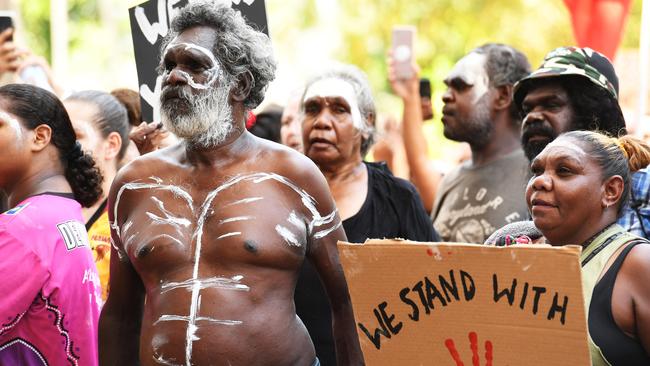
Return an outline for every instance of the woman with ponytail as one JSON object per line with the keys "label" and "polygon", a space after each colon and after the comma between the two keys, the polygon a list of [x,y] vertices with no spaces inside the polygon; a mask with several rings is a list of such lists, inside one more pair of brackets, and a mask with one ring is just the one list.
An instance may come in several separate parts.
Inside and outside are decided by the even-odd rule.
{"label": "woman with ponytail", "polygon": [[0,365],[97,365],[97,326],[101,303],[101,290],[80,208],[92,206],[100,197],[102,179],[91,156],[83,152],[64,107],[54,94],[34,86],[12,84],[0,88],[0,144],[4,152],[0,156],[0,189],[7,193],[10,209],[0,216],[0,339]]}
{"label": "woman with ponytail", "polygon": [[117,173],[120,164],[127,150],[129,142],[129,125],[126,109],[115,97],[105,92],[88,90],[74,93],[63,101],[65,107],[70,117],[74,132],[84,151],[88,152],[92,155],[104,179],[102,185],[102,196],[95,204],[82,210],[90,241],[90,245],[97,268],[102,289],[102,300],[107,300],[109,279],[110,259],[110,228],[107,207],[107,195],[111,184]]}
{"label": "woman with ponytail", "polygon": [[546,147],[531,163],[532,176],[527,186],[526,199],[535,225],[551,245],[581,244],[583,248],[581,256],[583,289],[588,317],[589,343],[593,366],[608,365],[650,365],[650,251],[650,242],[628,232],[616,223],[629,196],[631,173],[650,164],[650,147],[640,140],[630,136],[612,138],[592,131],[573,131],[560,136]]}

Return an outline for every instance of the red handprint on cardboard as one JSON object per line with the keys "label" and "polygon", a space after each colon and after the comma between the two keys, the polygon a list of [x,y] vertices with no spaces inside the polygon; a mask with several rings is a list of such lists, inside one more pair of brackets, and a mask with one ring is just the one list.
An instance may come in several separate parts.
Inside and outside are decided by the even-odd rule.
{"label": "red handprint on cardboard", "polygon": [[[479,354],[478,349],[478,335],[474,332],[470,332],[469,335],[470,344],[470,348],[472,352],[472,366],[480,366]],[[456,366],[464,366],[459,353],[457,350],[453,339],[450,338],[445,340],[445,345],[449,351],[451,356],[456,363]],[[492,366],[493,354],[493,349],[492,342],[488,340],[489,341],[485,341],[485,355],[486,361],[485,366]]]}

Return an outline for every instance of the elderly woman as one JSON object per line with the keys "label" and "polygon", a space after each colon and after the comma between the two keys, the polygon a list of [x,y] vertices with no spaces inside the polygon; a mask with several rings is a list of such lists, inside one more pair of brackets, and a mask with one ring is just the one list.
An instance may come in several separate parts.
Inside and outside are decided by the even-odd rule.
{"label": "elderly woman", "polygon": [[650,161],[650,148],[642,142],[631,137],[611,138],[591,131],[574,131],[562,135],[546,147],[533,161],[531,167],[533,175],[527,186],[526,199],[535,225],[551,245],[581,244],[583,248],[581,259],[583,271],[583,288],[588,316],[591,355],[594,366],[605,365],[650,365],[650,249],[649,242],[625,231],[616,221],[629,195],[630,172],[647,166]]}
{"label": "elderly woman", "polygon": [[402,238],[421,241],[431,241],[438,240],[415,187],[407,181],[394,177],[383,164],[363,162],[363,158],[374,140],[375,106],[366,77],[359,69],[350,65],[341,65],[317,76],[307,83],[301,106],[304,152],[319,168],[326,178],[335,200],[349,241],[362,242],[369,238]]}
{"label": "elderly woman", "polygon": [[[402,238],[419,241],[439,241],[415,187],[407,181],[394,177],[384,164],[363,162],[363,158],[373,142],[374,126],[376,115],[374,102],[365,75],[356,67],[349,65],[340,65],[316,76],[307,83],[301,105],[302,132],[304,152],[319,168],[325,177],[337,206],[349,242],[363,243],[367,238]],[[304,264],[295,292],[296,310],[309,331],[323,365],[333,365],[333,344],[331,332],[329,303],[313,268]]]}
{"label": "elderly woman", "polygon": [[70,120],[63,105],[53,94],[35,86],[12,84],[0,88],[0,144],[3,150],[0,160],[0,188],[8,194],[11,209],[0,216],[0,320],[0,365],[98,365],[97,330],[101,301],[101,290],[83,222],[81,207],[93,206],[101,194],[101,177],[91,156],[85,153],[76,139]]}

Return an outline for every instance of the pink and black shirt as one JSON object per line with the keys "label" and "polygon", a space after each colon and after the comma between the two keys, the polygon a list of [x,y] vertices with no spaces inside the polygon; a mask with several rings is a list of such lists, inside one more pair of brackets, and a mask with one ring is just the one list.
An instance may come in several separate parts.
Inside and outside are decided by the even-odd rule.
{"label": "pink and black shirt", "polygon": [[98,322],[101,306],[101,289],[97,272],[89,245],[79,203],[67,195],[57,194],[44,194],[28,198],[15,207],[0,215],[0,365],[56,366],[61,365],[98,365]]}

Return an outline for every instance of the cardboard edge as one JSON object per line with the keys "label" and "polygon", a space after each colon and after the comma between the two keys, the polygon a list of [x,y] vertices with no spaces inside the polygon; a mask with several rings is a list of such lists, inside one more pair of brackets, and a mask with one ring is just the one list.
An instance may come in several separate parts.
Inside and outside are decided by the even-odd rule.
{"label": "cardboard edge", "polygon": [[551,248],[561,252],[565,252],[570,255],[580,255],[582,248],[580,245],[575,245],[571,244],[562,246],[553,246],[549,244],[520,244],[512,246],[502,247],[492,246],[480,244],[451,242],[420,242],[398,238],[396,239],[368,239],[363,243],[353,243],[345,241],[337,241],[337,248],[366,246],[371,247],[376,247],[380,246],[385,247],[397,247],[405,244],[432,247],[447,246],[470,247],[476,247],[493,248],[489,250],[499,250],[522,249],[522,250],[533,249]]}

